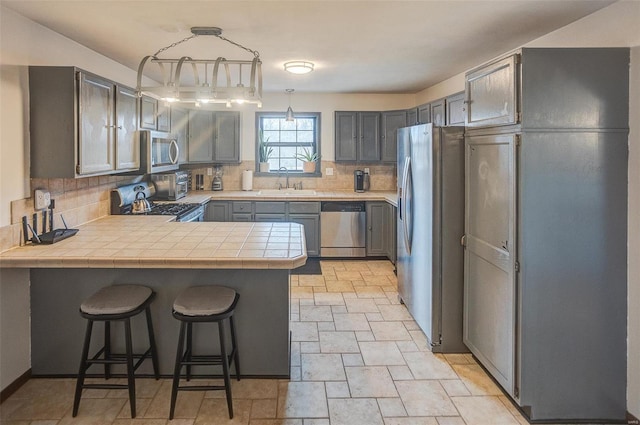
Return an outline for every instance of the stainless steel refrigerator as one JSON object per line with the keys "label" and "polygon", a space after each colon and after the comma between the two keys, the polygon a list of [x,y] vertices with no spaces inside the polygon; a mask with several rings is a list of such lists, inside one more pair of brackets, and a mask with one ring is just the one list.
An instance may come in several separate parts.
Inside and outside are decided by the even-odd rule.
{"label": "stainless steel refrigerator", "polygon": [[468,352],[462,341],[463,321],[463,249],[460,240],[464,233],[464,129],[460,127],[436,127],[431,124],[424,124],[399,129],[397,133],[398,168],[397,273],[400,298],[425,334],[433,352]]}

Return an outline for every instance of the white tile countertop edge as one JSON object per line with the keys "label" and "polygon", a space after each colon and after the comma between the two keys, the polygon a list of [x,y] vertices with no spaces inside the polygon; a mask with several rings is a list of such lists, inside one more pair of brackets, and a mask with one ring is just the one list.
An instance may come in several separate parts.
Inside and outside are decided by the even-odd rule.
{"label": "white tile countertop edge", "polygon": [[307,259],[306,244],[302,225],[294,223],[249,223],[227,222],[201,222],[185,223],[175,222],[173,216],[124,216],[112,215],[78,226],[79,232],[74,236],[51,245],[25,245],[0,253],[0,267],[13,268],[187,268],[210,269],[291,269],[304,265]]}
{"label": "white tile countertop edge", "polygon": [[262,201],[266,200],[273,201],[348,201],[385,201],[397,207],[397,196],[396,192],[386,191],[370,191],[361,193],[357,193],[352,191],[327,191],[317,190],[315,195],[297,195],[293,192],[289,194],[283,195],[261,194],[259,189],[252,191],[190,191],[187,195],[176,202],[195,203],[205,203],[209,201],[238,200],[248,201],[253,200]]}

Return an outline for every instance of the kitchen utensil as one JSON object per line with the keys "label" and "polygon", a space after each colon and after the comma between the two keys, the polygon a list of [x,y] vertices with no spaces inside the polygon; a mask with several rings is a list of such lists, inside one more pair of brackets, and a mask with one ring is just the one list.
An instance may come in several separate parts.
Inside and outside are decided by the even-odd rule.
{"label": "kitchen utensil", "polygon": [[150,203],[146,198],[145,192],[140,191],[136,194],[136,198],[132,204],[132,213],[137,214],[149,212],[151,209]]}

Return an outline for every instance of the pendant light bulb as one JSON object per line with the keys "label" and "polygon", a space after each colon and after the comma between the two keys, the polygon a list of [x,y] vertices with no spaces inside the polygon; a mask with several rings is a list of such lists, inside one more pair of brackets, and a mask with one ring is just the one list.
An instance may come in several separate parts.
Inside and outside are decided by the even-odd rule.
{"label": "pendant light bulb", "polygon": [[293,111],[291,107],[291,93],[295,90],[293,89],[286,89],[287,94],[288,92],[289,98],[289,106],[286,112],[286,116],[285,120],[289,122],[295,121],[295,119]]}

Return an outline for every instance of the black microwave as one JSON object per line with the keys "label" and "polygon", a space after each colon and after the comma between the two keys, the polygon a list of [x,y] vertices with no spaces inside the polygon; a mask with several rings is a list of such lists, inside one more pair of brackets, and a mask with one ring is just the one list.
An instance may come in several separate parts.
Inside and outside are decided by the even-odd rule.
{"label": "black microwave", "polygon": [[179,160],[179,146],[176,139],[168,133],[145,130],[139,131],[141,151],[141,171],[149,174],[177,170],[179,167],[178,158]]}

